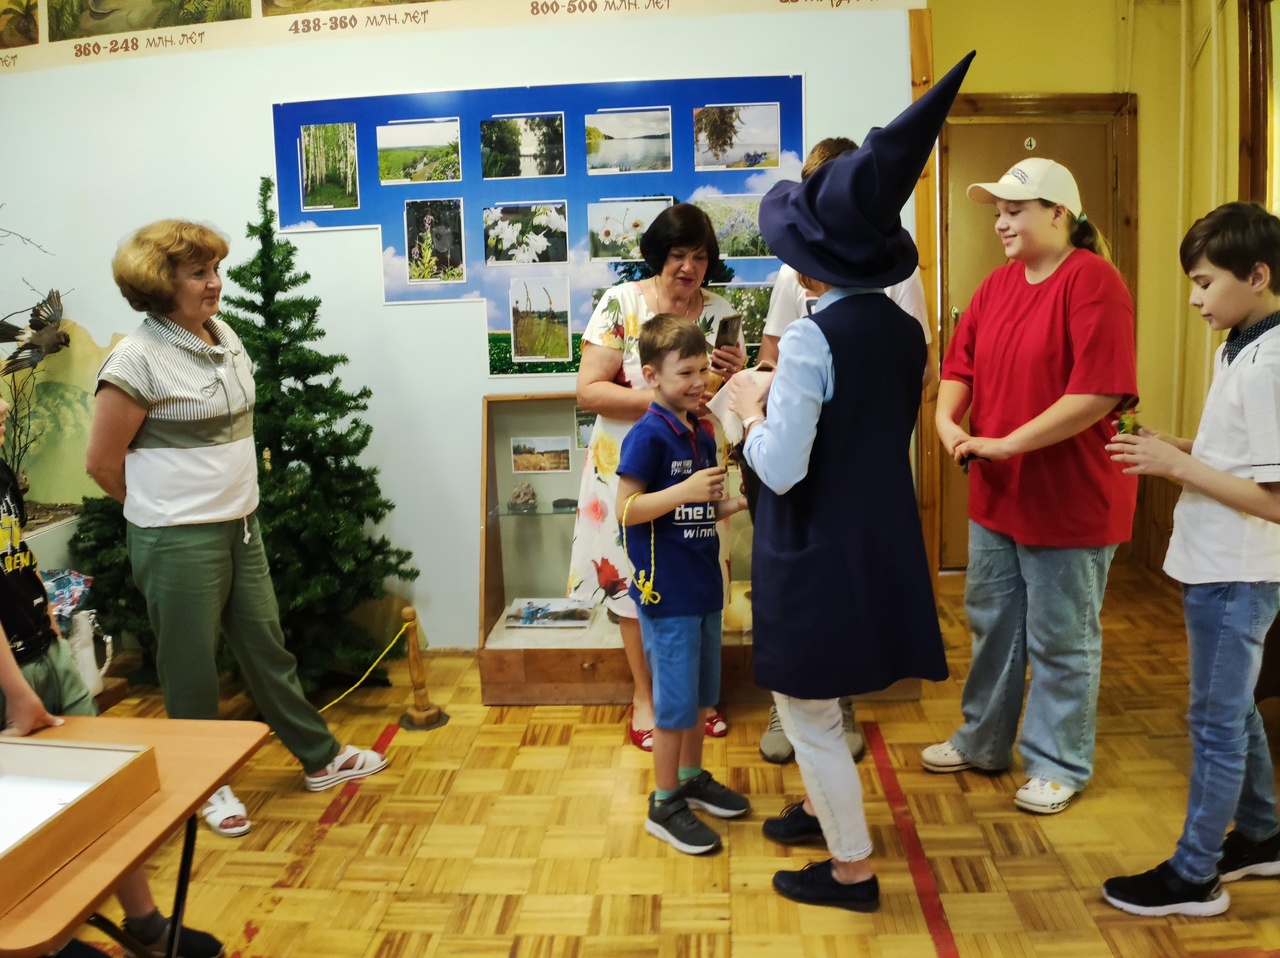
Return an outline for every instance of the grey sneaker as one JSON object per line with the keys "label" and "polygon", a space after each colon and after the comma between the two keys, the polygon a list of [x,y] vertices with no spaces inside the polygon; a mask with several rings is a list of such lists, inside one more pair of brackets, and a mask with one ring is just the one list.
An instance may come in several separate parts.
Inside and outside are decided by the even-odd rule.
{"label": "grey sneaker", "polygon": [[705,853],[720,848],[721,841],[717,833],[695,816],[690,809],[687,800],[678,794],[665,801],[657,801],[654,793],[650,793],[648,818],[645,826],[647,833],[667,842],[680,851],[692,855]]}
{"label": "grey sneaker", "polygon": [[842,716],[844,736],[851,755],[855,762],[860,761],[866,750],[866,744],[863,734],[856,724],[855,715],[855,706],[851,697],[841,697],[840,702]]}
{"label": "grey sneaker", "polygon": [[681,785],[677,794],[685,799],[691,808],[704,810],[717,818],[735,818],[750,812],[750,802],[746,797],[717,782],[708,771],[703,770],[699,775]]}
{"label": "grey sneaker", "polygon": [[768,726],[760,741],[759,750],[762,757],[767,761],[777,764],[784,764],[791,761],[794,755],[794,750],[782,727],[775,704],[771,708]]}

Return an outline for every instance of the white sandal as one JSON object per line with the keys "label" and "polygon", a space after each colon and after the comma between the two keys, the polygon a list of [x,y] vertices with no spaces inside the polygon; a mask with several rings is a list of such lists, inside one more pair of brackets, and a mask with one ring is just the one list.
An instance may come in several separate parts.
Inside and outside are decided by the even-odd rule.
{"label": "white sandal", "polygon": [[[304,776],[306,790],[315,792],[328,789],[345,781],[362,778],[377,773],[386,767],[388,763],[384,755],[372,750],[360,750],[350,745],[345,745],[330,763],[314,775],[308,774]],[[354,757],[356,761],[348,768],[342,766]]]}
{"label": "white sandal", "polygon": [[[211,829],[216,833],[225,837],[240,837],[249,832],[252,824],[247,821],[247,808],[235,795],[229,785],[224,785],[215,791],[207,800],[200,813]],[[245,824],[236,826],[224,826],[222,822],[235,817],[246,818]]]}

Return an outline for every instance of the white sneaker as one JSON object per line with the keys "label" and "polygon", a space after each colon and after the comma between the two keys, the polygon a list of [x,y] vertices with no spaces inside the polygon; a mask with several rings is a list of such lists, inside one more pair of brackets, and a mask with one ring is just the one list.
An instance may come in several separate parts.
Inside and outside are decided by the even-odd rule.
{"label": "white sneaker", "polygon": [[851,756],[856,763],[865,755],[866,747],[865,739],[861,730],[856,724],[855,707],[851,697],[842,697],[839,701],[841,707],[844,737]]}
{"label": "white sneaker", "polygon": [[1014,802],[1016,806],[1022,810],[1038,814],[1054,814],[1064,810],[1076,794],[1076,790],[1044,778],[1033,778],[1016,791]]}
{"label": "white sneaker", "polygon": [[767,761],[777,764],[784,764],[791,761],[794,755],[794,749],[782,727],[777,711],[776,705],[771,706],[768,726],[760,741],[759,749],[762,757]]}
{"label": "white sneaker", "polygon": [[948,741],[923,748],[921,755],[923,767],[928,771],[938,773],[951,773],[974,767],[971,763]]}

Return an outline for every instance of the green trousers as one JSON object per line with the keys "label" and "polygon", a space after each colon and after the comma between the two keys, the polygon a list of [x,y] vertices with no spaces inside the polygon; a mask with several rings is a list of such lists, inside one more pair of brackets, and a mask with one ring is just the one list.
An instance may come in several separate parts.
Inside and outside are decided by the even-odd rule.
{"label": "green trousers", "polygon": [[305,697],[298,682],[295,657],[285,647],[276,600],[256,514],[243,520],[149,528],[128,524],[127,543],[134,579],[146,600],[150,622],[157,639],[156,664],[168,716],[187,719],[217,719],[219,702],[219,683],[215,654],[220,629],[240,666],[249,691],[268,725],[310,774],[321,769],[335,757],[340,747],[316,709]]}
{"label": "green trousers", "polygon": [[[49,713],[56,716],[96,716],[98,712],[94,699],[84,682],[75,664],[65,641],[60,640],[53,643],[43,655],[33,661],[21,666],[22,673]],[[0,691],[0,724],[5,714],[6,702],[4,694]]]}

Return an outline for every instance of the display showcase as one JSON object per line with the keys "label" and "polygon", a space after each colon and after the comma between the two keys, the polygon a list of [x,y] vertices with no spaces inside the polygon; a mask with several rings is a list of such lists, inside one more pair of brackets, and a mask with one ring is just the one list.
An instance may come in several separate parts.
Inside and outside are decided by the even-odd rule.
{"label": "display showcase", "polygon": [[[479,655],[483,705],[556,704],[625,704],[631,701],[631,680],[617,624],[611,621],[602,606],[578,609],[565,599],[579,488],[594,416],[578,411],[573,393],[487,395],[483,400]],[[745,511],[729,519],[729,600],[724,613],[722,668],[723,700],[764,697],[751,676],[751,520]],[[867,698],[899,700],[920,698],[919,680],[908,680]],[[728,486],[735,494],[740,486],[736,467],[730,466]]]}

